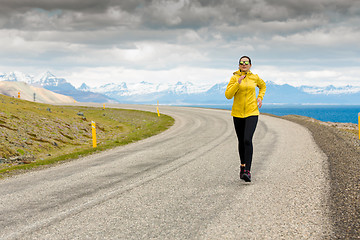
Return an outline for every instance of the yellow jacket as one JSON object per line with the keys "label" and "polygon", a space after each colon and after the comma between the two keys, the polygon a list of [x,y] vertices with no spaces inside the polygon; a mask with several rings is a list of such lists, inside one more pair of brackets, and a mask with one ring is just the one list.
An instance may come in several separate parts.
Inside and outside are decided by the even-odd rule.
{"label": "yellow jacket", "polygon": [[[256,88],[257,86],[259,89],[259,93],[258,98],[263,99],[266,89],[266,85],[264,81],[256,74],[251,73],[250,71],[246,74],[245,72],[241,72],[239,71],[234,72],[226,89],[225,94],[226,98],[229,99],[234,98],[231,115],[235,117],[242,118],[246,118],[246,117],[259,115],[259,110],[257,105]],[[238,82],[238,78],[242,75],[246,75],[246,76],[242,81],[240,85]]]}

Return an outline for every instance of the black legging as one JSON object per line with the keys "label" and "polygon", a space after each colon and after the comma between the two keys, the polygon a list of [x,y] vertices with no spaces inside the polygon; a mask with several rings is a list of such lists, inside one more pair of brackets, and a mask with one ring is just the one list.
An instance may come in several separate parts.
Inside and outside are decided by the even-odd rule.
{"label": "black legging", "polygon": [[245,118],[241,118],[233,117],[235,129],[238,140],[238,147],[240,158],[240,160],[241,164],[245,164],[245,170],[246,170],[250,171],[251,167],[253,153],[253,149],[252,140],[257,124],[258,120],[258,116],[252,116]]}

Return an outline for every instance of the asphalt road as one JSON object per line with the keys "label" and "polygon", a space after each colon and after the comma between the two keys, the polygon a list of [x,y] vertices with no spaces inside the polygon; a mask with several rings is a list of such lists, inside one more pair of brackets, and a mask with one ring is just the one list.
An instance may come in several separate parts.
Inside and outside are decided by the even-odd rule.
{"label": "asphalt road", "polygon": [[[328,216],[328,198],[329,186],[326,157],[317,146],[306,128],[286,120],[261,115],[254,139],[254,153],[251,183],[246,183],[239,179],[239,164],[236,138],[230,111],[190,108],[170,107],[160,106],[160,112],[173,116],[176,124],[165,132],[142,141],[40,171],[33,172],[0,181],[0,239],[320,239],[331,235],[331,227]],[[121,105],[122,108],[136,108],[145,110],[156,111],[156,106],[131,106]]]}

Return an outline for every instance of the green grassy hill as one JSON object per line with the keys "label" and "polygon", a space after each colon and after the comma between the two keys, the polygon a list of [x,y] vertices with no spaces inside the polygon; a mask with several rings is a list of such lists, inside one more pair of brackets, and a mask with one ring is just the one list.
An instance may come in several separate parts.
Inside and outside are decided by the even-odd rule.
{"label": "green grassy hill", "polygon": [[[22,170],[52,164],[61,161],[72,159],[99,151],[115,147],[146,138],[159,133],[170,127],[175,122],[171,117],[164,115],[158,116],[154,113],[132,110],[70,106],[57,106],[32,102],[0,95],[0,137],[1,141],[0,150],[0,177],[10,173],[19,172],[13,170]],[[96,128],[97,148],[92,148],[92,138],[91,121],[96,121]]]}

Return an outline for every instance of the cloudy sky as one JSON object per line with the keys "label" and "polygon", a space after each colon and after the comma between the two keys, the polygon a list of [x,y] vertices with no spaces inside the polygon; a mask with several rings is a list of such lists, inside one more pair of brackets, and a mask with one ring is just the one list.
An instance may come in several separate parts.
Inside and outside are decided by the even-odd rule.
{"label": "cloudy sky", "polygon": [[84,81],[92,87],[111,82],[132,82],[147,81],[156,83],[165,82],[189,81],[203,85],[228,81],[233,73],[238,67],[239,56],[246,55],[251,57],[253,62],[252,71],[265,80],[280,84],[325,86],[331,84],[338,86],[352,85],[360,87],[360,1],[354,0],[177,0],[0,0],[0,72],[5,73],[16,71],[36,75],[48,70],[59,77],[63,77],[77,87]]}

